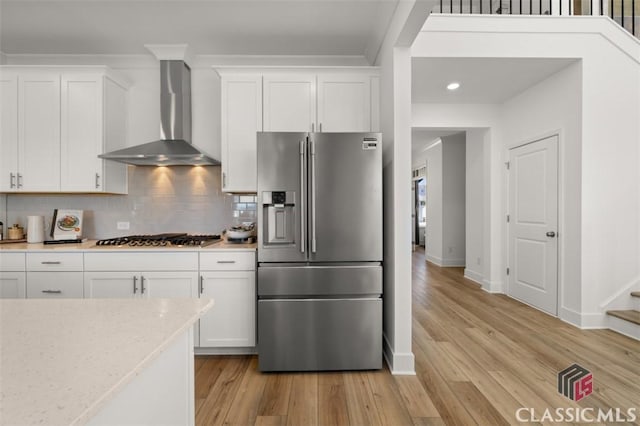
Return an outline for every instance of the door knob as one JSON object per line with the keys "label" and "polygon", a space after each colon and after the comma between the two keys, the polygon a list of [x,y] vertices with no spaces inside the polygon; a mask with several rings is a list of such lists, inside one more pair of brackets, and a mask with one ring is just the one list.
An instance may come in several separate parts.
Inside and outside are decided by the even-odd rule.
{"label": "door knob", "polygon": [[546,233],[546,236],[552,238],[556,236],[556,233],[554,231],[550,231]]}

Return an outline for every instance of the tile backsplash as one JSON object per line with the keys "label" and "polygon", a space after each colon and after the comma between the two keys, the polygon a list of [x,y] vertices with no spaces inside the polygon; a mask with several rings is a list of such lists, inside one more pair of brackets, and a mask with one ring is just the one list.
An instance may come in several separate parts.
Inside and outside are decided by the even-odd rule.
{"label": "tile backsplash", "polygon": [[[96,239],[135,234],[149,234],[167,232],[186,232],[196,234],[219,233],[228,226],[256,220],[256,195],[234,195],[221,192],[220,167],[131,167],[129,169],[129,195],[57,194],[6,194],[3,205],[6,218],[5,225],[16,223],[26,226],[27,215],[44,215],[48,227],[54,208],[84,209],[84,236]],[[129,222],[130,230],[117,230],[117,222]]]}

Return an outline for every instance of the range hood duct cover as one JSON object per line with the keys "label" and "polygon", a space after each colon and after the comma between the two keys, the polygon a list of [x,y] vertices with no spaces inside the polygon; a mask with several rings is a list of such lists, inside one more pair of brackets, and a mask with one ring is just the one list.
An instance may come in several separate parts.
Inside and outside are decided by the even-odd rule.
{"label": "range hood duct cover", "polygon": [[184,61],[176,60],[160,60],[160,79],[161,91],[160,96],[161,140],[155,141],[99,155],[100,158],[135,165],[219,165],[221,163],[191,144],[191,84],[190,69]]}

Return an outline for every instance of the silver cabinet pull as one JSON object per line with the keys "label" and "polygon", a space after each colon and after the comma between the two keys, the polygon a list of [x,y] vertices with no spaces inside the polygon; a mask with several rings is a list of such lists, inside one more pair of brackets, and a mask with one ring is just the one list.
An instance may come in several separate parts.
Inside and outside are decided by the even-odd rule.
{"label": "silver cabinet pull", "polygon": [[311,130],[312,134],[315,130],[314,131],[315,127],[315,124],[313,123],[311,123]]}
{"label": "silver cabinet pull", "polygon": [[301,253],[305,253],[306,240],[305,239],[305,211],[304,207],[305,203],[305,193],[304,189],[305,185],[305,178],[304,180],[305,172],[305,147],[306,143],[303,139],[300,143],[300,200],[299,202],[301,211],[300,218],[300,249]]}
{"label": "silver cabinet pull", "polygon": [[15,188],[16,186],[16,175],[14,173],[10,173],[10,188]]}
{"label": "silver cabinet pull", "polygon": [[59,265],[63,262],[59,261],[42,261],[41,264],[46,265]]}
{"label": "silver cabinet pull", "polygon": [[222,187],[225,188],[226,186],[226,174],[224,171],[222,174]]}
{"label": "silver cabinet pull", "polygon": [[237,262],[234,260],[218,260],[217,263],[222,264],[232,264]]}
{"label": "silver cabinet pull", "polygon": [[145,281],[145,277],[143,276],[141,276],[141,294],[144,294],[145,292],[145,287],[144,285]]}
{"label": "silver cabinet pull", "polygon": [[200,294],[203,294],[204,288],[204,278],[201,274],[200,279],[199,288]]}
{"label": "silver cabinet pull", "polygon": [[319,123],[319,132],[322,132],[322,123]]}
{"label": "silver cabinet pull", "polygon": [[311,219],[312,223],[311,230],[311,252],[316,254],[316,201],[315,178],[315,159],[316,155],[315,150],[315,144],[312,139],[310,142],[311,170],[311,183],[310,187],[311,195]]}
{"label": "silver cabinet pull", "polygon": [[60,294],[63,292],[60,290],[42,290],[42,293],[49,294]]}
{"label": "silver cabinet pull", "polygon": [[137,276],[133,276],[133,294],[136,294],[137,290],[137,278],[138,280]]}
{"label": "silver cabinet pull", "polygon": [[23,186],[22,183],[22,176],[19,172],[17,175],[17,187],[20,188]]}
{"label": "silver cabinet pull", "polygon": [[100,181],[99,183],[100,178],[100,174],[98,173],[96,173],[95,176],[95,187],[96,189],[100,188]]}

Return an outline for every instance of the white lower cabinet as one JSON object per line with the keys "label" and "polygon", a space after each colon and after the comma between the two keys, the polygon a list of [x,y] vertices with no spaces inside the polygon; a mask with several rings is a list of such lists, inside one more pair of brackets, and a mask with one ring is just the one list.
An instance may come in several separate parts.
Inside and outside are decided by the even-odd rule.
{"label": "white lower cabinet", "polygon": [[209,252],[200,254],[200,297],[206,297],[214,299],[214,307],[200,318],[199,347],[204,348],[253,348],[256,344],[256,286],[255,251],[227,251],[225,252]]}
{"label": "white lower cabinet", "polygon": [[84,290],[86,298],[132,298],[136,297],[151,298],[191,298],[197,295],[198,276],[196,272],[168,272],[148,271],[146,272],[86,272],[84,279]]}
{"label": "white lower cabinet", "polygon": [[5,253],[0,252],[0,299],[5,298],[25,298],[26,294],[25,255],[24,253]]}
{"label": "white lower cabinet", "polygon": [[70,272],[54,272],[28,271],[26,275],[27,276],[26,293],[26,298],[83,298],[83,273],[74,271]]}
{"label": "white lower cabinet", "polygon": [[214,299],[214,307],[200,319],[200,347],[253,347],[256,343],[256,304],[255,271],[208,271],[201,273],[202,280],[201,285],[201,297],[206,297]]}
{"label": "white lower cabinet", "polygon": [[8,272],[2,271],[0,274],[0,299],[19,298],[25,298],[26,294],[26,281],[25,272]]}
{"label": "white lower cabinet", "polygon": [[50,252],[35,252],[26,254],[26,298],[83,298],[83,254],[76,252],[62,252],[52,251]]}

